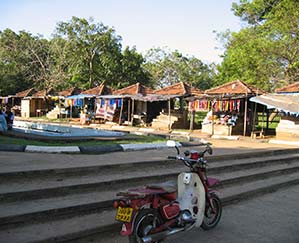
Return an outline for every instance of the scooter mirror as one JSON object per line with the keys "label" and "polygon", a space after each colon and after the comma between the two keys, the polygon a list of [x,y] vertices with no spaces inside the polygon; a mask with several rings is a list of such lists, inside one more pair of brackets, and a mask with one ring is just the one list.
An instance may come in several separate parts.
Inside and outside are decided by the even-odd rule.
{"label": "scooter mirror", "polygon": [[207,146],[207,151],[211,156],[213,152],[213,151],[211,147],[208,145]]}
{"label": "scooter mirror", "polygon": [[176,147],[176,142],[172,140],[168,140],[166,144],[168,147]]}

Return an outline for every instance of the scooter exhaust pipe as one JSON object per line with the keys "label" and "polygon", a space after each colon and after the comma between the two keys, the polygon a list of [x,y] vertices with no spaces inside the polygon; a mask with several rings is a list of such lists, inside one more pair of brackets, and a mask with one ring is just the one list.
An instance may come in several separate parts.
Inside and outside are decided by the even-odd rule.
{"label": "scooter exhaust pipe", "polygon": [[143,243],[151,243],[157,241],[158,241],[167,237],[171,235],[173,235],[180,232],[185,230],[185,228],[183,227],[181,228],[176,228],[169,230],[161,232],[147,236],[143,237],[142,240]]}

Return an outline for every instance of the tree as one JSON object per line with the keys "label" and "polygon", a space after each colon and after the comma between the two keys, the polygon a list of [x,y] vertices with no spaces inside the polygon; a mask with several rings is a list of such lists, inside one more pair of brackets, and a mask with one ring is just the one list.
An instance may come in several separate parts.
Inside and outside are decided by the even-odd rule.
{"label": "tree", "polygon": [[77,84],[83,88],[90,88],[99,84],[104,81],[117,82],[120,76],[121,64],[120,62],[121,58],[121,50],[120,37],[116,35],[114,29],[108,27],[100,23],[94,23],[93,19],[88,20],[75,17],[72,17],[71,21],[67,22],[60,22],[57,26],[55,36],[66,39],[66,43],[67,53],[66,58],[68,59],[69,67],[69,72],[72,74],[71,83]]}
{"label": "tree", "polygon": [[18,40],[19,39],[18,35],[11,30],[7,29],[0,33],[0,95],[3,96],[10,94],[16,90],[19,91],[27,87],[28,84],[24,82],[24,75],[20,71],[20,67],[19,62],[23,56],[19,55]]}
{"label": "tree", "polygon": [[224,45],[226,50],[224,54],[223,62],[218,67],[219,74],[217,78],[218,83],[229,81],[236,79],[241,79],[264,89],[270,90],[280,86],[298,81],[299,75],[299,30],[298,26],[299,16],[299,2],[294,0],[255,0],[251,1],[247,0],[241,0],[239,4],[234,4],[233,8],[236,15],[246,22],[247,27],[236,33],[225,34],[225,40]]}
{"label": "tree", "polygon": [[[31,87],[45,88],[49,83],[49,72],[48,61],[50,60],[49,55],[49,45],[48,41],[37,36],[32,36],[29,32],[22,31],[18,34],[9,29],[5,29],[0,35],[0,63],[1,67],[0,79],[3,84],[1,86],[6,88],[4,93],[8,94],[12,94],[18,91]],[[9,86],[4,84],[9,83]]]}
{"label": "tree", "polygon": [[194,57],[188,57],[184,56],[177,50],[172,52],[159,48],[148,50],[146,57],[146,62],[144,67],[149,73],[151,77],[151,82],[155,84],[158,87],[162,87],[176,83],[182,81],[186,82],[195,87],[202,89],[206,89],[210,87],[212,82],[212,70],[211,66],[206,65],[200,60]]}
{"label": "tree", "polygon": [[22,31],[18,34],[9,29],[5,29],[0,35],[0,63],[1,67],[0,76],[0,87],[5,87],[1,93],[8,94],[13,94],[19,91],[33,87],[37,89],[43,89],[47,90],[58,87],[63,82],[66,75],[66,71],[65,66],[61,66],[63,57],[61,49],[57,44],[58,40],[49,41],[39,36],[34,36],[28,32]]}
{"label": "tree", "polygon": [[136,51],[135,47],[131,49],[127,46],[122,53],[121,62],[122,67],[121,74],[121,80],[120,80],[116,83],[112,84],[113,87],[120,88],[125,87],[138,82],[149,87],[153,86],[152,85],[149,81],[149,74],[144,70],[143,66],[142,66],[145,60],[141,54]]}

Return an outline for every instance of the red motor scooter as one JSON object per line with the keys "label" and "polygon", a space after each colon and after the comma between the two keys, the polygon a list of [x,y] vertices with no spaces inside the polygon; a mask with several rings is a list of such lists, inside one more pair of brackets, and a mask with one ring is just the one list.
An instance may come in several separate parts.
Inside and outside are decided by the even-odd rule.
{"label": "red motor scooter", "polygon": [[206,230],[214,228],[220,220],[222,212],[222,205],[219,198],[211,187],[219,182],[217,179],[207,177],[206,173],[207,161],[203,158],[206,152],[212,155],[212,148],[207,143],[205,150],[201,152],[191,151],[185,151],[184,156],[180,156],[179,149],[174,141],[168,141],[166,145],[177,148],[177,156],[169,156],[168,159],[174,159],[183,161],[190,171],[180,173],[177,181],[177,186],[170,183],[164,183],[156,185],[150,185],[140,188],[130,189],[126,191],[120,192],[116,195],[123,197],[113,203],[116,209],[117,207],[116,220],[123,223],[121,233],[124,236],[129,236],[129,243],[141,243],[160,242],[168,236],[180,232],[189,230],[194,227],[201,227]]}

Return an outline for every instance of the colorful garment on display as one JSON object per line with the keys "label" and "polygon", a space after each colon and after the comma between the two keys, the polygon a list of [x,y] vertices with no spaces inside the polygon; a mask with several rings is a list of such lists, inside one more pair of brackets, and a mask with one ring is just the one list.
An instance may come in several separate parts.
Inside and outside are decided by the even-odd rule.
{"label": "colorful garment on display", "polygon": [[99,118],[103,118],[101,119],[112,121],[113,119],[116,108],[120,107],[122,104],[122,99],[101,99],[97,101],[96,106],[96,117]]}
{"label": "colorful garment on display", "polygon": [[200,100],[190,101],[189,104],[189,111],[207,111],[211,109],[213,106],[214,111],[231,111],[229,112],[235,111],[240,112],[241,100],[239,99],[236,99],[232,100],[221,100],[223,101],[215,100],[211,101],[205,100]]}

